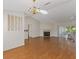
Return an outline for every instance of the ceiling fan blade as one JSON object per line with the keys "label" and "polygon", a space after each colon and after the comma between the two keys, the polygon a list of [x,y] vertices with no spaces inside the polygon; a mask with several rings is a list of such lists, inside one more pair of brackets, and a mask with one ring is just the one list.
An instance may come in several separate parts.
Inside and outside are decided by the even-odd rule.
{"label": "ceiling fan blade", "polygon": [[45,10],[40,10],[39,12],[43,14],[47,14],[49,13]]}
{"label": "ceiling fan blade", "polygon": [[52,3],[50,2],[48,2],[43,5],[46,6]]}
{"label": "ceiling fan blade", "polygon": [[45,6],[49,6],[47,5],[52,4],[52,1],[50,1],[43,4],[40,4],[39,6],[40,8]]}

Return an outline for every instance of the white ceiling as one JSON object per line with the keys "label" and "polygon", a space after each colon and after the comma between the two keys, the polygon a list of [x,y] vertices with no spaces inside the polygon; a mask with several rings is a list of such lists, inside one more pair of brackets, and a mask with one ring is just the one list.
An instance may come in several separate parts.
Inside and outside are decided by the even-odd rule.
{"label": "white ceiling", "polygon": [[[36,6],[38,6],[42,9],[44,9],[48,11],[48,14],[46,15],[41,14],[31,15],[33,17],[38,20],[46,22],[46,21],[49,22],[62,22],[60,21],[64,22],[65,20],[65,22],[71,20],[69,21],[74,20],[75,20],[76,14],[75,16],[76,12],[76,1],[74,0],[37,0],[38,2],[37,1]],[[21,12],[24,12],[25,8],[27,11],[28,8],[33,6],[33,4],[32,0],[6,0],[2,1],[4,2],[4,8],[3,6],[4,10],[13,11],[19,12],[17,11]],[[45,5],[43,5],[49,2],[51,4]]]}

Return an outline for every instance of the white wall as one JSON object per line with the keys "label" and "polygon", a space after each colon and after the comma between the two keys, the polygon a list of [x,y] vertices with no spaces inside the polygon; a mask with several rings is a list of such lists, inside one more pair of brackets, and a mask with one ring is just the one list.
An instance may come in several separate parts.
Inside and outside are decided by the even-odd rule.
{"label": "white wall", "polygon": [[40,22],[40,36],[43,36],[43,32],[46,31],[50,31],[50,36],[57,36],[57,25],[56,25],[52,23],[53,24],[49,23]]}
{"label": "white wall", "polygon": [[72,21],[62,22],[58,22],[50,23],[40,22],[40,36],[43,36],[43,32],[46,31],[50,31],[50,36],[54,36],[57,37],[58,35],[58,27],[63,27],[67,26],[72,25],[76,26],[76,20],[70,20]]}
{"label": "white wall", "polygon": [[[8,11],[4,11],[3,19],[4,17],[3,22],[3,29],[4,27],[3,35],[3,39],[4,37],[3,42],[4,40],[3,44],[4,48],[3,49],[4,51],[10,49],[18,47],[22,45],[24,45],[24,39],[27,39],[28,37],[27,33],[24,32],[24,29],[28,29],[28,23],[30,26],[30,32],[29,30],[30,34],[30,37],[36,37],[40,36],[40,22],[39,21],[34,19],[35,18],[29,17],[27,17],[24,19],[24,14],[17,12],[13,12],[9,11],[8,13]],[[24,24],[23,29],[23,31],[18,32],[8,31],[8,17],[7,19],[8,15],[8,14],[20,16],[22,16],[23,18],[24,23],[22,24]]]}
{"label": "white wall", "polygon": [[[26,16],[25,19],[25,25],[24,29],[28,29],[28,23],[29,25],[29,36],[32,37],[36,37],[40,36],[40,22],[37,20],[29,16]],[[28,37],[28,33],[26,31],[25,35],[25,39],[29,38]]]}
{"label": "white wall", "polygon": [[[3,49],[4,51],[10,49],[15,48],[19,46],[24,45],[24,34],[23,30],[19,32],[18,32],[14,31],[16,32],[10,31],[8,31],[8,19],[7,18],[8,14],[17,15],[24,17],[23,16],[23,14],[19,13],[12,12],[4,11],[3,18],[3,46],[4,48]],[[24,20],[25,19],[23,19],[23,20]]]}
{"label": "white wall", "polygon": [[67,26],[71,25],[76,26],[76,20],[74,18],[74,20],[63,22],[56,23],[60,26]]}

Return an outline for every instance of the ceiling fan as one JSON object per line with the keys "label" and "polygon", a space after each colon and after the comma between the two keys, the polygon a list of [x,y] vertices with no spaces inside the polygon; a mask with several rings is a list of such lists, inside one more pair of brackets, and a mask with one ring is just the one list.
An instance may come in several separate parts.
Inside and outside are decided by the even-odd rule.
{"label": "ceiling fan", "polygon": [[[46,10],[41,9],[38,5],[36,5],[37,0],[32,0],[34,4],[33,6],[25,10],[25,12],[29,12],[34,15],[38,13],[44,14],[48,14],[48,11]],[[53,5],[54,7],[62,5],[62,4],[73,0],[63,0],[60,2],[55,1]],[[53,3],[50,3],[54,1],[50,1],[42,5],[39,6],[47,6],[52,4]]]}
{"label": "ceiling fan", "polygon": [[[36,0],[32,0],[34,4],[34,6],[30,8],[28,8],[28,12],[31,12],[33,14],[41,13],[42,14],[48,14],[48,11],[46,10],[41,9],[36,6],[35,5]],[[50,3],[47,3],[44,5],[48,5]]]}

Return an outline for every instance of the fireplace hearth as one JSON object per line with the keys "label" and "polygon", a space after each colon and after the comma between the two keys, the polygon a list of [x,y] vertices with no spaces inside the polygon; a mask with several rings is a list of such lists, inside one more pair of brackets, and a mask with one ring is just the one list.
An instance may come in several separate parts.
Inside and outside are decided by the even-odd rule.
{"label": "fireplace hearth", "polygon": [[50,37],[50,32],[47,32],[47,31],[43,33],[44,37]]}

